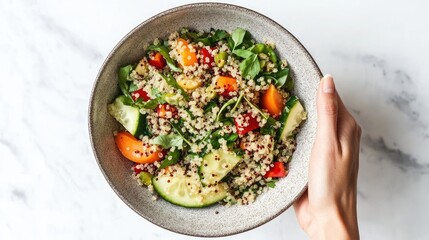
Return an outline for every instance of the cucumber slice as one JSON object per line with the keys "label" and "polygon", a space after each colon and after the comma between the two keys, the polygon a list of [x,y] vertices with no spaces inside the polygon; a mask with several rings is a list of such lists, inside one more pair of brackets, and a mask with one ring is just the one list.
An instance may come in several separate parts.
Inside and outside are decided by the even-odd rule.
{"label": "cucumber slice", "polygon": [[138,137],[142,135],[146,136],[150,135],[147,125],[146,117],[140,113],[139,108],[132,106],[124,104],[128,100],[125,96],[121,95],[121,96],[117,97],[113,103],[108,105],[108,111],[117,121],[123,125],[126,130],[136,137]]}
{"label": "cucumber slice", "polygon": [[203,187],[198,177],[198,176],[177,175],[172,177],[168,175],[163,175],[152,178],[152,184],[157,193],[164,199],[169,202],[183,207],[194,208],[206,207],[216,203],[224,199],[227,194],[227,185],[224,183],[215,185],[208,187]]}
{"label": "cucumber slice", "polygon": [[234,152],[225,151],[221,150],[216,150],[209,153],[204,156],[199,171],[201,178],[202,184],[207,185],[215,184],[217,183],[230,172],[241,159],[241,157]]}
{"label": "cucumber slice", "polygon": [[293,132],[300,124],[306,117],[304,109],[299,100],[297,96],[292,96],[286,103],[285,107],[281,115],[280,120],[281,126],[279,130],[277,135],[277,139],[285,142],[289,136],[293,135]]}

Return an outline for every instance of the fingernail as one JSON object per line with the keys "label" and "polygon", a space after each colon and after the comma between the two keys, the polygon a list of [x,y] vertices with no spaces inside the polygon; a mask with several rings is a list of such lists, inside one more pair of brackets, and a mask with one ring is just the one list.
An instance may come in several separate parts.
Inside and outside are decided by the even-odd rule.
{"label": "fingernail", "polygon": [[324,93],[333,94],[335,91],[335,86],[333,81],[333,77],[329,74],[326,74],[323,79],[323,91]]}

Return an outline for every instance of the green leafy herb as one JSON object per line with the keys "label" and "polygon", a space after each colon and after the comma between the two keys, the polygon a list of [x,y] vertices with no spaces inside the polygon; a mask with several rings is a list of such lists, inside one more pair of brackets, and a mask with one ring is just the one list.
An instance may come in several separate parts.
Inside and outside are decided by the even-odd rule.
{"label": "green leafy herb", "polygon": [[236,55],[242,58],[246,59],[250,57],[255,55],[256,54],[249,50],[240,49],[236,49],[232,52]]}
{"label": "green leafy herb", "polygon": [[174,78],[172,74],[170,73],[166,76],[160,73],[158,73],[167,83],[169,85],[177,89],[178,89],[181,94],[185,99],[185,100],[189,101],[189,96],[185,90],[180,86]]}
{"label": "green leafy herb", "polygon": [[234,98],[233,98],[231,99],[225,103],[223,105],[219,111],[218,114],[216,118],[216,122],[220,120],[220,117],[223,111],[226,110],[227,107],[233,104],[238,100]]}
{"label": "green leafy herb", "polygon": [[243,76],[245,77],[249,77],[250,79],[254,79],[259,73],[261,69],[259,60],[257,54],[254,54],[252,55],[241,62],[239,66]]}
{"label": "green leafy herb", "polygon": [[129,76],[133,68],[132,65],[127,65],[127,66],[120,68],[118,73],[119,81],[119,86],[123,94],[127,97],[131,99],[133,99],[132,98],[129,92],[129,86],[127,82],[129,78]]}
{"label": "green leafy herb", "polygon": [[244,38],[246,34],[246,30],[245,30],[241,28],[236,28],[233,32],[231,36],[233,43],[234,43],[232,48],[233,52],[239,45],[243,43]]}
{"label": "green leafy herb", "polygon": [[215,101],[211,101],[209,102],[208,102],[206,106],[204,108],[204,112],[205,114],[209,112],[215,107],[217,106],[216,102]]}
{"label": "green leafy herb", "polygon": [[160,104],[159,100],[157,99],[152,99],[148,101],[144,101],[140,98],[133,103],[133,105],[139,107],[137,108],[154,109],[156,108],[158,104]]}
{"label": "green leafy herb", "polygon": [[169,122],[170,124],[173,128],[180,136],[183,140],[184,141],[190,146],[193,144],[188,140],[185,137],[183,133],[180,128],[180,126],[172,121]]}
{"label": "green leafy herb", "polygon": [[169,50],[166,46],[162,45],[151,45],[146,49],[149,51],[156,51],[160,53],[163,56],[171,70],[175,72],[181,72],[182,70],[178,67],[176,65],[174,61],[170,56],[169,54]]}
{"label": "green leafy herb", "polygon": [[[200,42],[207,46],[212,46],[218,42],[219,41],[225,39],[229,37],[229,34],[224,30],[217,30],[211,29],[210,33],[202,33],[191,30],[184,28],[186,29],[182,29],[181,33],[181,37],[187,40],[189,40],[196,43]],[[211,35],[211,33],[213,30],[215,34]]]}
{"label": "green leafy herb", "polygon": [[129,86],[128,92],[129,90],[129,92],[133,92],[137,90],[138,90],[138,86],[136,85],[135,85],[132,81]]}
{"label": "green leafy herb", "polygon": [[151,142],[153,144],[159,145],[163,147],[163,149],[167,149],[173,147],[182,147],[183,145],[183,139],[180,135],[176,134],[170,134],[168,135],[160,135],[152,139]]}
{"label": "green leafy herb", "polygon": [[225,138],[227,142],[233,142],[238,138],[238,134],[234,133],[232,133],[232,134],[228,136]]}
{"label": "green leafy herb", "polygon": [[268,116],[260,109],[255,105],[248,99],[245,97],[243,97],[249,105],[261,114],[261,115],[264,119],[268,119],[270,117]]}
{"label": "green leafy herb", "polygon": [[275,126],[277,121],[274,118],[270,117],[267,120],[267,121],[264,126],[263,126],[260,131],[262,133],[260,134],[267,135],[275,136],[276,132]]}
{"label": "green leafy herb", "polygon": [[179,161],[180,157],[180,155],[181,151],[177,149],[173,151],[170,151],[162,161],[160,165],[159,169],[162,169],[168,166],[175,164]]}
{"label": "green leafy herb", "polygon": [[212,38],[212,40],[215,42],[219,42],[217,41],[223,40],[229,37],[229,33],[224,30],[223,30],[217,29],[219,30],[216,30]]}
{"label": "green leafy herb", "polygon": [[261,76],[263,76],[273,79],[275,82],[275,86],[278,88],[282,88],[284,85],[287,91],[292,91],[294,86],[294,84],[293,80],[289,75],[289,68],[285,68],[275,73],[266,73]]}
{"label": "green leafy herb", "polygon": [[268,183],[267,181],[267,186],[271,188],[274,188],[276,186],[275,181],[269,181]]}
{"label": "green leafy herb", "polygon": [[231,110],[230,112],[232,113],[235,112],[235,111],[242,99],[244,95],[243,91],[239,96],[234,106]]}

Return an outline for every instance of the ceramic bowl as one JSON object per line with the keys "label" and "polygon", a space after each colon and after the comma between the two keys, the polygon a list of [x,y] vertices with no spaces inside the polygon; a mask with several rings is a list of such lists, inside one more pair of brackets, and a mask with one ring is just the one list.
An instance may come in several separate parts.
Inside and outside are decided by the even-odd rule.
{"label": "ceramic bowl", "polygon": [[[303,46],[293,35],[280,25],[272,20],[254,11],[245,8],[227,4],[215,3],[199,3],[182,6],[165,11],[143,22],[123,38],[110,53],[100,69],[91,94],[89,109],[89,132],[96,161],[109,184],[119,197],[133,210],[147,220],[166,229],[179,233],[196,236],[204,236],[208,237],[229,235],[245,231],[259,226],[276,217],[290,207],[293,203],[306,189],[308,176],[307,171],[311,148],[315,137],[316,123],[316,91],[321,75],[320,70],[310,55]],[[187,27],[199,30],[220,29],[231,31],[238,27],[247,29],[258,42],[268,40],[276,43],[276,48],[282,59],[287,59],[292,72],[292,76],[296,82],[295,93],[300,97],[305,108],[308,113],[308,117],[297,137],[298,146],[289,165],[289,173],[287,177],[279,181],[274,188],[258,197],[254,203],[249,205],[236,205],[229,207],[217,205],[208,208],[196,209],[190,209],[176,206],[161,199],[153,201],[148,190],[138,185],[131,175],[132,162],[123,158],[115,145],[113,137],[113,131],[121,129],[119,125],[107,112],[107,104],[111,103],[119,93],[117,85],[117,73],[119,67],[137,62],[144,54],[143,48],[155,38],[167,37],[171,32],[178,31],[182,27]]]}

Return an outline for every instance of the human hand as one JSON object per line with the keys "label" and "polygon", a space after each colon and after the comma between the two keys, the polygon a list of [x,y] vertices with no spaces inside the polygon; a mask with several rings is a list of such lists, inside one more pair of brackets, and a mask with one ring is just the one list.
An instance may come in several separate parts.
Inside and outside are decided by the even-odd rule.
{"label": "human hand", "polygon": [[317,104],[318,118],[316,139],[313,147],[309,165],[309,176],[308,189],[294,205],[295,212],[300,225],[311,239],[359,239],[356,205],[357,197],[357,177],[359,165],[359,148],[361,129],[344,105],[336,91],[332,76],[326,74],[322,79],[318,89]]}

